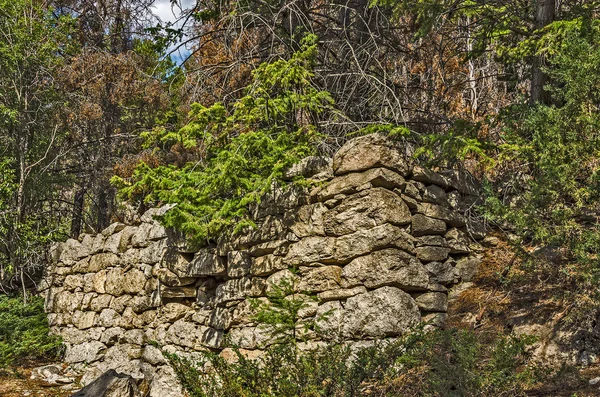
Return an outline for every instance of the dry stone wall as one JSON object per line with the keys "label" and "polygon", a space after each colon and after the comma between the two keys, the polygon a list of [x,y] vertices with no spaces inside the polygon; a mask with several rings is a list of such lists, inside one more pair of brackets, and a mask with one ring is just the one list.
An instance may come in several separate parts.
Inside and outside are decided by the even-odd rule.
{"label": "dry stone wall", "polygon": [[[400,336],[422,321],[440,326],[446,318],[449,288],[471,279],[479,261],[470,248],[484,234],[480,225],[470,219],[469,210],[477,201],[477,185],[466,175],[455,171],[435,172],[410,163],[400,149],[380,135],[370,135],[349,141],[331,160],[312,156],[288,171],[288,178],[303,175],[314,182],[311,188],[274,189],[252,210],[257,227],[211,246],[198,248],[163,227],[153,218],[169,210],[168,206],[148,211],[132,225],[114,223],[98,235],[88,235],[56,245],[51,252],[52,263],[40,292],[46,296],[46,308],[53,331],[63,337],[67,348],[65,360],[85,372],[84,384],[111,367],[151,382],[151,396],[179,395],[171,371],[156,344],[166,351],[192,356],[207,348],[231,355],[228,343],[236,343],[246,355],[255,356],[275,341],[267,328],[256,323],[251,299],[265,302],[270,292],[285,279],[293,289],[292,299],[302,299],[307,303],[299,314],[303,349],[331,340],[355,343]],[[316,321],[318,332],[302,327]]]}

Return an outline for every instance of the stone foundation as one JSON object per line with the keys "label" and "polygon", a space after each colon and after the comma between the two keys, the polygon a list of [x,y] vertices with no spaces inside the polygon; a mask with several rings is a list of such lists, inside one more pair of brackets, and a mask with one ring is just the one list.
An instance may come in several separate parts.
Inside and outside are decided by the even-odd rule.
{"label": "stone foundation", "polygon": [[258,227],[208,247],[196,247],[160,225],[154,218],[170,208],[150,209],[133,225],[114,223],[98,235],[84,235],[53,247],[52,264],[40,290],[46,296],[46,308],[53,332],[62,336],[67,347],[65,361],[85,371],[84,384],[111,367],[151,382],[151,396],[181,395],[173,386],[172,373],[156,344],[165,350],[193,357],[198,351],[209,349],[229,354],[228,343],[235,343],[248,355],[255,356],[275,341],[268,329],[255,322],[252,298],[266,303],[268,294],[285,279],[293,291],[289,299],[302,299],[307,303],[299,313],[301,325],[317,323],[318,327],[301,332],[305,349],[327,341],[359,342],[400,336],[424,320],[435,325],[443,324],[446,314],[449,288],[472,278],[479,261],[470,251],[473,243],[484,235],[481,226],[469,220],[469,210],[477,200],[477,186],[469,177],[456,171],[434,172],[410,163],[396,146],[377,134],[350,140],[332,159],[308,158],[287,172],[289,179],[301,175],[315,181],[312,188],[273,189],[252,211]]}

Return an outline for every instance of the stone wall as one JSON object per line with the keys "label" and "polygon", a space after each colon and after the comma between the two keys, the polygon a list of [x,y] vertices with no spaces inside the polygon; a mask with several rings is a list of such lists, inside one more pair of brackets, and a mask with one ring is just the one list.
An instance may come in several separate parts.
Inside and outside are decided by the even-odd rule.
{"label": "stone wall", "polygon": [[226,341],[238,344],[247,355],[256,355],[274,341],[267,328],[256,323],[250,297],[266,303],[268,294],[285,279],[294,287],[293,299],[306,300],[299,326],[316,322],[320,331],[301,331],[304,349],[329,340],[357,342],[400,336],[423,320],[439,326],[445,319],[449,289],[472,277],[479,260],[471,252],[472,243],[483,236],[481,226],[470,220],[469,211],[477,200],[477,187],[467,175],[454,171],[434,172],[410,163],[399,148],[377,134],[350,140],[331,160],[313,157],[305,160],[287,172],[290,179],[301,174],[315,182],[308,188],[273,189],[252,211],[258,227],[210,246],[197,248],[161,226],[154,218],[170,208],[151,209],[130,225],[115,223],[98,235],[84,235],[53,247],[52,263],[41,290],[46,296],[46,308],[53,331],[62,336],[67,347],[65,361],[86,372],[85,383],[111,367],[151,382],[151,395],[168,396],[172,374],[156,344],[166,351],[189,355],[208,348],[230,354]]}

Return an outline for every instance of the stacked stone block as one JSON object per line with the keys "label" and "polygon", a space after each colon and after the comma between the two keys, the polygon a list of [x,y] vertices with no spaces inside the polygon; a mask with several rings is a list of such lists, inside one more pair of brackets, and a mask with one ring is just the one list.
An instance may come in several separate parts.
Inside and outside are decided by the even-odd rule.
{"label": "stacked stone block", "polygon": [[[89,235],[57,245],[52,252],[52,264],[41,289],[46,295],[46,308],[53,331],[62,336],[67,347],[65,361],[87,368],[90,378],[112,367],[165,385],[169,369],[156,344],[171,352],[192,356],[205,349],[229,354],[227,343],[237,344],[248,356],[255,356],[275,341],[268,329],[255,322],[253,298],[266,303],[269,293],[284,280],[293,288],[291,298],[305,300],[298,325],[316,323],[316,330],[300,331],[305,349],[330,340],[354,343],[400,336],[424,320],[440,326],[445,319],[448,302],[448,289],[462,281],[470,281],[479,262],[469,247],[484,234],[480,225],[469,220],[469,210],[477,200],[477,185],[464,174],[455,171],[435,172],[411,163],[393,143],[376,134],[350,140],[331,160],[315,157],[306,159],[287,172],[290,179],[301,175],[313,181],[312,188],[293,187],[285,189],[275,188],[251,210],[257,227],[200,248],[161,226],[154,218],[171,208],[150,209],[135,225],[113,224],[96,236]],[[155,395],[164,394],[156,385]]]}

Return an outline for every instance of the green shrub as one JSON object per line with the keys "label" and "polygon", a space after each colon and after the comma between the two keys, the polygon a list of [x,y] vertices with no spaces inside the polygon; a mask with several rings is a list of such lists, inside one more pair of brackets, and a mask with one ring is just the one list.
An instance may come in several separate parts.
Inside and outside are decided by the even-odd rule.
{"label": "green shrub", "polygon": [[30,360],[47,360],[57,358],[60,352],[61,342],[60,338],[49,334],[49,327],[46,315],[44,311],[44,303],[41,297],[30,297],[25,304],[22,297],[11,297],[4,295],[0,295],[0,368]]}
{"label": "green shrub", "polygon": [[254,360],[246,358],[238,349],[233,349],[237,354],[237,362],[228,362],[216,353],[205,353],[203,361],[194,362],[172,355],[168,357],[185,388],[192,397],[262,397],[266,396],[285,397],[313,397],[404,396],[408,395],[431,396],[514,396],[525,395],[525,390],[533,385],[536,373],[528,366],[527,346],[531,343],[531,339],[512,336],[498,338],[491,346],[480,343],[472,331],[458,330],[438,330],[431,332],[417,331],[394,342],[377,341],[373,346],[357,350],[343,344],[333,344],[296,354],[296,347],[292,342],[269,347],[260,358]]}

